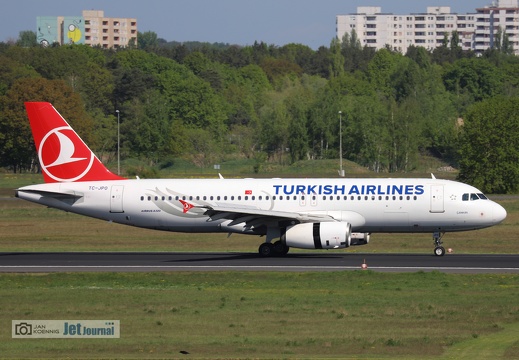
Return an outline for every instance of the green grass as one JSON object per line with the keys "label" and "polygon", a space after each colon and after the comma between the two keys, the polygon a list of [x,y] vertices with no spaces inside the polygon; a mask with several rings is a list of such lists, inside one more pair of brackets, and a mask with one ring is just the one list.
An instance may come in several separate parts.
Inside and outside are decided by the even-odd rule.
{"label": "green grass", "polygon": [[[39,275],[7,274],[0,276],[0,324],[6,324],[0,328],[0,356],[6,358],[66,358],[87,357],[148,358],[181,357],[180,350],[188,351],[193,358],[314,358],[335,357],[439,359],[454,353],[453,358],[482,359],[517,354],[517,333],[519,318],[519,275],[458,275],[437,273],[387,274],[365,271],[326,273],[286,273],[228,272],[210,273],[188,272],[162,273],[43,274]],[[47,339],[11,340],[10,322],[15,319],[121,319],[121,340],[51,340]]]}

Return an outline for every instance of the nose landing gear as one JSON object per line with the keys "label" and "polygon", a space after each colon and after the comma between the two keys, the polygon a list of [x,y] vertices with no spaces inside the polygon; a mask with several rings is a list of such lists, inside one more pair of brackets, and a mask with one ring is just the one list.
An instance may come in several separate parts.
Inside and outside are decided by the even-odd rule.
{"label": "nose landing gear", "polygon": [[435,245],[434,254],[437,256],[444,256],[445,254],[445,248],[441,245],[443,244],[442,240],[443,236],[445,233],[443,233],[437,232],[433,233],[433,238]]}

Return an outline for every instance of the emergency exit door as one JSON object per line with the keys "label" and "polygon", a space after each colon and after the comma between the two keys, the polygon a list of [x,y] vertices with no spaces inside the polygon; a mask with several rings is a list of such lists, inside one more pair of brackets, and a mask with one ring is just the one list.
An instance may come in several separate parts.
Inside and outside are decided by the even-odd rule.
{"label": "emergency exit door", "polygon": [[113,213],[122,213],[124,212],[123,207],[123,196],[124,186],[122,185],[114,185],[111,187],[110,202],[110,212]]}
{"label": "emergency exit door", "polygon": [[433,213],[441,213],[445,212],[444,205],[444,186],[442,185],[431,185],[430,206],[430,212]]}

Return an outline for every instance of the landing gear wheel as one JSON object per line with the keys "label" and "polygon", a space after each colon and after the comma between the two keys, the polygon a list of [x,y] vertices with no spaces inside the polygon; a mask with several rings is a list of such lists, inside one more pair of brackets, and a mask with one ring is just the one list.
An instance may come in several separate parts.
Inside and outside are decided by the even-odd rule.
{"label": "landing gear wheel", "polygon": [[271,257],[274,253],[274,245],[270,243],[262,243],[259,247],[258,251],[261,256],[264,257]]}
{"label": "landing gear wheel", "polygon": [[444,256],[445,254],[445,250],[443,246],[441,245],[443,244],[442,239],[445,232],[441,233],[440,232],[437,232],[433,233],[433,238],[435,245],[434,254],[437,256]]}
{"label": "landing gear wheel", "polygon": [[444,247],[440,246],[437,246],[434,251],[435,255],[438,256],[443,256],[445,255],[445,251]]}
{"label": "landing gear wheel", "polygon": [[285,245],[282,241],[276,241],[273,245],[274,255],[277,256],[285,256],[288,252],[289,251],[289,247]]}

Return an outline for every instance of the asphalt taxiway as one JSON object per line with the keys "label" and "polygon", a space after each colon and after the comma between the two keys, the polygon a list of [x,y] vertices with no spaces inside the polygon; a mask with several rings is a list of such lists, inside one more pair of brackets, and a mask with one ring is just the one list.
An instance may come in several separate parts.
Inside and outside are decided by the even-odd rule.
{"label": "asphalt taxiway", "polygon": [[90,252],[0,252],[0,272],[100,272],[195,271],[329,271],[360,270],[364,268],[375,271],[392,272],[404,272],[435,271],[453,273],[519,273],[519,255],[501,255],[479,254],[472,255],[448,254],[442,257],[438,257],[431,254],[374,254],[309,252],[305,253],[290,253],[285,257],[264,258],[252,253],[184,253]]}

